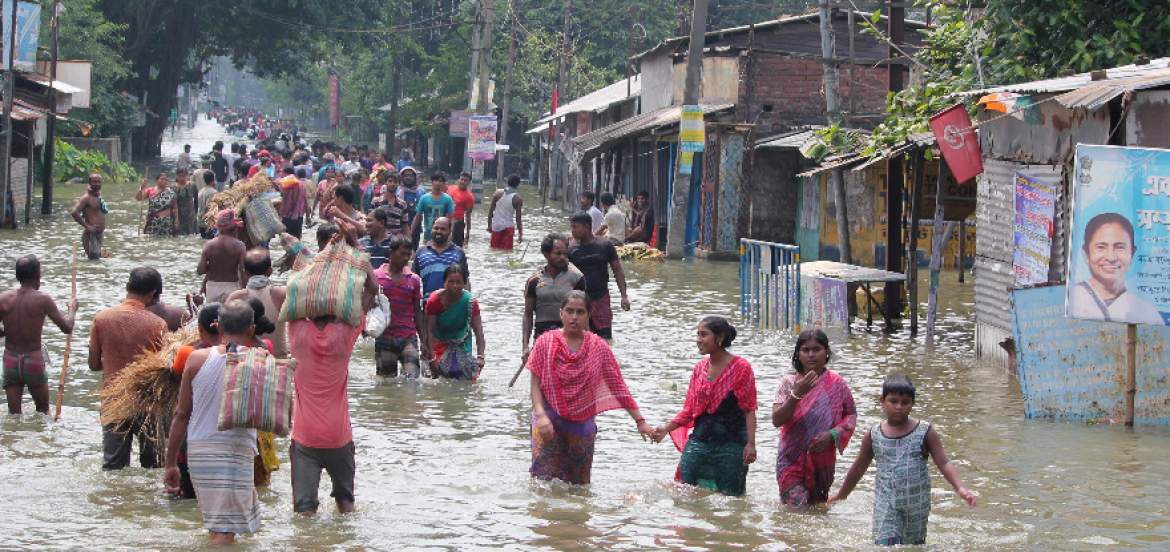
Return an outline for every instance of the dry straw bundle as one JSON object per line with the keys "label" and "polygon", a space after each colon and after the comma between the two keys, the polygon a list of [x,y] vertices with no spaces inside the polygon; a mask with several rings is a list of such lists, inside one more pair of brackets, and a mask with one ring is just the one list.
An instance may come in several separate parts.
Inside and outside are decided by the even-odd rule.
{"label": "dry straw bundle", "polygon": [[248,202],[263,193],[274,191],[273,182],[264,173],[259,173],[250,179],[238,181],[230,188],[216,194],[209,200],[207,211],[204,215],[204,219],[209,228],[215,226],[217,213],[224,209],[234,209],[238,217]]}
{"label": "dry straw bundle", "polygon": [[159,417],[169,417],[178,401],[180,379],[171,369],[181,346],[194,344],[198,339],[198,333],[193,329],[183,328],[178,331],[165,334],[159,347],[145,351],[119,372],[114,377],[101,391],[101,424],[122,425],[144,415],[149,420]]}

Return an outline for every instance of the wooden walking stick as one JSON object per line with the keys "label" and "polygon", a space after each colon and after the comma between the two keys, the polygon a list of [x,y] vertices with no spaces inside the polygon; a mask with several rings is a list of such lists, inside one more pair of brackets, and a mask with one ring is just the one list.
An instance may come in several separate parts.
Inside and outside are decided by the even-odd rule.
{"label": "wooden walking stick", "polygon": [[[63,356],[60,378],[56,400],[55,409],[54,421],[59,421],[61,415],[63,398],[69,365],[71,346],[73,331],[66,335],[66,343]],[[71,278],[71,297],[70,306],[76,300],[77,294],[76,278],[77,274],[76,251],[77,247],[75,243],[72,252],[71,269],[72,273]],[[76,329],[76,316],[74,313],[74,332]]]}

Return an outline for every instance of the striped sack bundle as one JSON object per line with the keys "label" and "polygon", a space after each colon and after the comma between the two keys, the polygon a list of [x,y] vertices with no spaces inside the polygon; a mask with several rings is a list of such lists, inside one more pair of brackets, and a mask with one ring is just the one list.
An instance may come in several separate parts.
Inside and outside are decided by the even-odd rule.
{"label": "striped sack bundle", "polygon": [[259,244],[267,244],[274,236],[285,231],[284,225],[281,218],[271,202],[267,194],[263,194],[247,202],[244,211],[247,230],[254,243]]}
{"label": "striped sack bundle", "polygon": [[369,255],[340,241],[330,244],[313,258],[313,262],[306,268],[291,275],[288,281],[286,299],[281,308],[280,321],[288,321],[325,316],[333,316],[354,327],[360,326],[365,314],[362,308],[362,295],[370,266]]}
{"label": "striped sack bundle", "polygon": [[293,374],[295,367],[295,359],[278,360],[261,347],[251,347],[243,353],[235,351],[234,347],[228,352],[224,370],[223,395],[219,415],[218,430],[223,431],[235,428],[250,428],[285,436],[289,433],[293,400]]}

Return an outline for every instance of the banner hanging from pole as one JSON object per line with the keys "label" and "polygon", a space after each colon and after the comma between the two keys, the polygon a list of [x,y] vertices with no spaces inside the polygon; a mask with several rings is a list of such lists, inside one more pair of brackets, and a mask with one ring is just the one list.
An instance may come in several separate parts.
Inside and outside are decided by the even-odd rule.
{"label": "banner hanging from pole", "polygon": [[330,74],[328,84],[329,117],[331,126],[338,127],[340,120],[340,80],[338,75],[334,74]]}
{"label": "banner hanging from pole", "polygon": [[467,150],[469,159],[484,161],[494,159],[496,147],[497,120],[495,115],[476,115],[469,118],[468,137],[468,145]]}

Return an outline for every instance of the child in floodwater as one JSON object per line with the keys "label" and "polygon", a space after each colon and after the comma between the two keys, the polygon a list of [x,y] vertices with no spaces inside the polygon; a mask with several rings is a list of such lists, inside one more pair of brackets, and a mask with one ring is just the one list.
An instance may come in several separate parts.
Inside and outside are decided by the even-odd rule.
{"label": "child in floodwater", "polygon": [[876,545],[921,545],[925,543],[930,507],[930,481],[926,460],[928,455],[933,458],[939,470],[961,498],[971,507],[976,506],[976,497],[964,486],[956,468],[950,463],[938,434],[931,425],[909,417],[915,401],[915,388],[910,378],[896,373],[883,382],[880,402],[886,421],[871,428],[864,436],[859,453],[837,494],[830,499],[830,503],[846,499],[875,458],[878,465],[875,486],[873,534]]}

